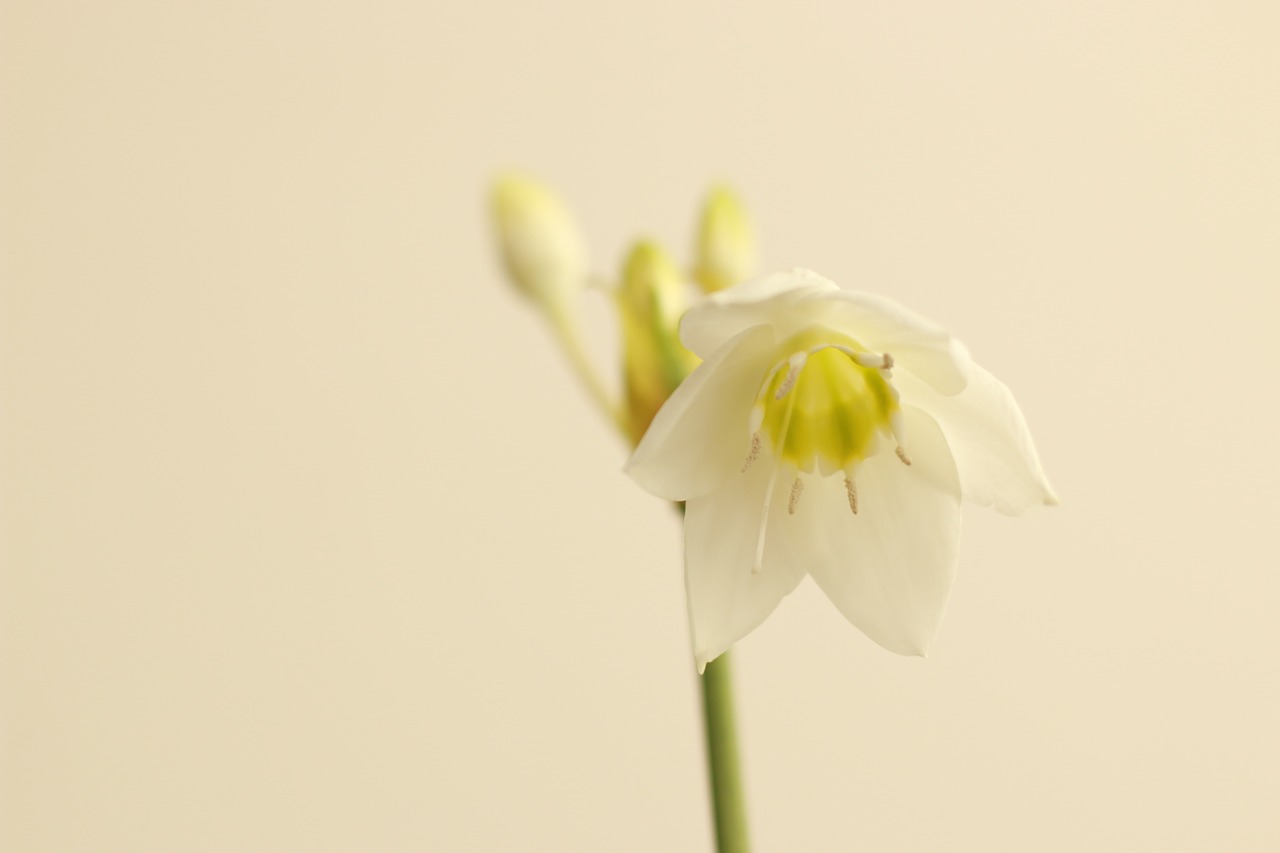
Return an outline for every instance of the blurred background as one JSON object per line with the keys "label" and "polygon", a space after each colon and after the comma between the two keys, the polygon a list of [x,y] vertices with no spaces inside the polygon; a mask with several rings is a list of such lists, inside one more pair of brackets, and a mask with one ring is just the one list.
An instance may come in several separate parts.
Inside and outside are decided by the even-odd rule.
{"label": "blurred background", "polygon": [[[1268,851],[1280,848],[1280,704],[1277,546],[1276,289],[1280,281],[1280,13],[1266,2],[675,3],[6,2],[0,8],[0,848],[7,851],[710,850],[711,837],[676,517],[619,473],[627,452],[579,391],[540,320],[503,281],[487,228],[486,188],[498,169],[525,168],[557,188],[581,220],[598,274],[613,277],[632,238],[649,234],[688,260],[697,208],[712,181],[732,182],[754,214],[765,268],[808,266],[848,287],[882,292],[947,325],[1018,395],[1063,506],[1015,520],[968,508],[959,574],[942,632],[928,660],[896,658],[860,635],[808,581],[735,654],[752,828],[759,851]],[[617,339],[602,322],[591,338],[611,376]]]}

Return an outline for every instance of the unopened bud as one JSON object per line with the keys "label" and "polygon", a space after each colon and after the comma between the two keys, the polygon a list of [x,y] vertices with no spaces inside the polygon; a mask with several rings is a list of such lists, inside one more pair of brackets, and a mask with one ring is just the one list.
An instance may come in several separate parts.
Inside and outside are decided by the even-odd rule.
{"label": "unopened bud", "polygon": [[756,271],[756,245],[754,230],[743,206],[735,193],[726,186],[718,186],[711,189],[704,204],[696,235],[694,278],[705,292],[710,293],[730,287],[753,276]]}
{"label": "unopened bud", "polygon": [[553,314],[563,313],[587,283],[587,261],[583,240],[572,218],[558,197],[543,185],[527,177],[508,174],[495,181],[491,197],[493,221],[500,254],[508,276],[517,289]]}
{"label": "unopened bud", "polygon": [[617,296],[622,329],[624,372],[627,400],[629,430],[633,441],[638,443],[657,411],[698,362],[697,358],[681,344],[678,334],[679,321],[687,305],[685,283],[677,267],[657,243],[641,242],[634,246],[624,264],[622,280]]}

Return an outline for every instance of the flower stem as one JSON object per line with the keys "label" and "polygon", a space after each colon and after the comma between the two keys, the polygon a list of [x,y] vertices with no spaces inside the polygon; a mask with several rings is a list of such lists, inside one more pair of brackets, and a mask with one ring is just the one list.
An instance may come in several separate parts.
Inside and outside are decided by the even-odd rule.
{"label": "flower stem", "polygon": [[733,706],[731,673],[728,652],[708,663],[700,680],[701,684],[711,793],[718,853],[747,853],[749,849],[745,801],[741,775]]}
{"label": "flower stem", "polygon": [[601,411],[625,437],[628,433],[628,425],[625,411],[609,390],[594,366],[582,341],[579,325],[575,318],[560,312],[548,312],[548,318],[567,358],[594,402]]}

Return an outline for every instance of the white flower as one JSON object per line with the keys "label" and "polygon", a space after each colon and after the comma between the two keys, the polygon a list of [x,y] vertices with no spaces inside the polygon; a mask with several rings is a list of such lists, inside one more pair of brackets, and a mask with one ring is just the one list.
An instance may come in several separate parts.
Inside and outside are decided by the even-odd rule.
{"label": "white flower", "polygon": [[843,290],[812,272],[797,270],[755,280],[714,295],[686,315],[680,329],[685,345],[704,360],[663,406],[627,465],[630,475],[658,497],[686,501],[686,582],[695,656],[699,670],[762,622],[808,572],[841,612],[877,643],[899,654],[924,655],[939,625],[956,566],[961,497],[1011,515],[1057,502],[1043,473],[1022,414],[1007,387],[970,360],[965,348],[941,329],[885,298]]}

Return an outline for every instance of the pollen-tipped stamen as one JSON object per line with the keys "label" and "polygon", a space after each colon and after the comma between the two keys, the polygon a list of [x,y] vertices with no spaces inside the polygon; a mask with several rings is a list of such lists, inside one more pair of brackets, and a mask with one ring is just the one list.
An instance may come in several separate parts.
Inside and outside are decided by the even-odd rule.
{"label": "pollen-tipped stamen", "polygon": [[858,511],[858,496],[857,487],[852,472],[846,472],[844,479],[845,488],[850,509],[853,515],[857,515]]}
{"label": "pollen-tipped stamen", "polygon": [[789,367],[788,372],[775,394],[774,400],[782,400],[794,388],[805,365],[809,354],[803,352],[794,354],[786,361]]}
{"label": "pollen-tipped stamen", "polygon": [[911,459],[908,455],[903,447],[900,445],[896,447],[895,452],[898,458],[904,465],[908,466],[912,465]]}
{"label": "pollen-tipped stamen", "polygon": [[796,513],[797,506],[804,489],[804,482],[797,476],[792,485],[788,505],[788,513],[792,515]]}
{"label": "pollen-tipped stamen", "polygon": [[749,453],[740,469],[741,473],[746,473],[759,456],[762,444],[762,437],[759,431],[757,430],[752,433]]}
{"label": "pollen-tipped stamen", "polygon": [[[752,574],[758,574],[762,568],[769,514],[779,472],[782,465],[781,460],[776,460],[766,488],[761,517],[755,557],[752,568]],[[795,405],[795,397],[791,396],[788,400],[784,414],[778,442],[778,447],[785,447],[787,433],[790,427]]]}
{"label": "pollen-tipped stamen", "polygon": [[888,370],[894,366],[894,360],[889,353],[880,354],[864,351],[858,351],[842,346],[834,346],[848,355],[861,367]]}

